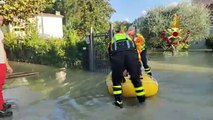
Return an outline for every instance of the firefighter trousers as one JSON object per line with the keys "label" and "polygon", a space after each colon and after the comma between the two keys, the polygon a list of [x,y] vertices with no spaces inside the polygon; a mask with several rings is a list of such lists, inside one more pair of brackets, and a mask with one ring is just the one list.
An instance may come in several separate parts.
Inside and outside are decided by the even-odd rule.
{"label": "firefighter trousers", "polygon": [[[123,100],[121,98],[122,91],[121,88],[121,84],[123,76],[123,71],[126,69],[129,73],[131,77],[131,81],[133,84],[135,88],[140,89],[139,92],[143,92],[138,94],[140,94],[139,97],[140,95],[139,99],[142,95],[144,97],[143,91],[142,84],[140,80],[140,75],[138,71],[139,67],[138,58],[137,52],[134,50],[128,50],[130,51],[125,51],[115,52],[110,55],[110,59],[112,74],[113,89],[113,93],[115,97],[115,101],[119,101]],[[144,99],[143,97],[142,99]],[[136,94],[137,96],[137,93]]]}
{"label": "firefighter trousers", "polygon": [[150,75],[152,75],[151,70],[151,69],[148,65],[148,61],[147,56],[146,49],[142,51],[141,54],[141,60],[146,73]]}

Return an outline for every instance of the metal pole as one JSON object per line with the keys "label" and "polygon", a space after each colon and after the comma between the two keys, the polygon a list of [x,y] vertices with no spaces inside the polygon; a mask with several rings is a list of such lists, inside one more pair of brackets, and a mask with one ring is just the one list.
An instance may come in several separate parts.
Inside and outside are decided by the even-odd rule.
{"label": "metal pole", "polygon": [[93,72],[95,68],[94,63],[94,44],[93,33],[93,29],[91,26],[90,33],[90,38],[89,51],[89,70]]}
{"label": "metal pole", "polygon": [[109,34],[110,42],[112,40],[113,36],[113,25],[114,24],[110,23],[110,29]]}

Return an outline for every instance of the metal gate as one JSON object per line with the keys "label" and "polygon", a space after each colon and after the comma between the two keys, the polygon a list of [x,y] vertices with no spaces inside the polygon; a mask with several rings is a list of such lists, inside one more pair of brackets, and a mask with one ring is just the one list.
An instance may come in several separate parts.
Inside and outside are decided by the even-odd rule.
{"label": "metal gate", "polygon": [[94,33],[92,27],[91,29],[89,38],[88,42],[89,46],[89,70],[93,72],[109,72],[110,70],[110,66],[108,52],[108,43],[111,41],[113,33],[112,32],[112,25],[110,25],[110,30],[108,32],[104,33]]}

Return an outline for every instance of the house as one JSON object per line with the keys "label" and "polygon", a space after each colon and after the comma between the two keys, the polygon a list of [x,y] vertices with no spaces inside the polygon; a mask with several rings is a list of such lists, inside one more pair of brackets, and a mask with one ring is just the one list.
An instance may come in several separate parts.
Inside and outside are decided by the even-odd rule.
{"label": "house", "polygon": [[42,36],[46,38],[52,37],[57,38],[62,38],[63,36],[63,25],[62,21],[63,17],[62,15],[59,15],[55,14],[57,15],[52,14],[42,13],[40,14],[35,16],[37,23],[37,25],[38,33]]}
{"label": "house", "polygon": [[[40,13],[42,14],[35,15],[35,17],[30,19],[30,22],[34,23],[35,21],[37,28],[37,32],[38,30],[39,35],[45,38],[62,38],[63,36],[63,25],[62,20],[63,22],[63,16],[59,14],[54,14],[44,13]],[[18,25],[19,26],[13,25],[13,27],[10,23],[9,27],[9,31],[13,31],[18,37],[23,37],[25,34],[25,26],[26,28],[25,22],[21,21],[18,22],[23,23]]]}

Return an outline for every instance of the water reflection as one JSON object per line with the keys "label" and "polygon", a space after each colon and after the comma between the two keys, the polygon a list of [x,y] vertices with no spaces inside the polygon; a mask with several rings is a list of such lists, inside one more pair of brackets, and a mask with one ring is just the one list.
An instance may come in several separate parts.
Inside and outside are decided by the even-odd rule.
{"label": "water reflection", "polygon": [[59,84],[62,84],[66,79],[66,74],[67,76],[66,69],[65,68],[61,68],[60,70],[59,68],[59,71],[55,73],[56,80],[57,80]]}
{"label": "water reflection", "polygon": [[5,93],[7,100],[13,101],[18,106],[14,110],[14,120],[134,120],[138,119],[149,120],[178,120],[182,119],[191,120],[212,120],[211,112],[213,111],[213,75],[212,62],[213,58],[212,53],[191,52],[188,55],[171,57],[172,56],[164,56],[161,54],[150,54],[150,67],[151,65],[155,77],[158,81],[160,87],[159,92],[156,96],[147,99],[146,104],[139,106],[135,98],[123,99],[125,100],[124,109],[120,110],[112,105],[113,97],[108,94],[107,88],[105,83],[106,75],[105,73],[93,73],[80,70],[70,70],[62,68],[56,68],[39,65],[16,63],[11,64],[15,67],[15,71],[32,71],[40,73],[38,77],[33,77],[21,78],[7,81]]}
{"label": "water reflection", "polygon": [[172,55],[163,55],[166,54],[171,54],[169,53],[152,53],[149,57],[152,61],[156,61],[161,63],[172,64],[186,65],[199,67],[206,67],[211,68],[213,65],[213,53],[211,52],[189,52],[186,54],[185,52],[184,55],[170,56]]}

